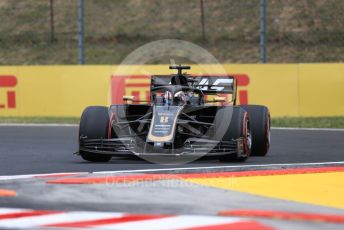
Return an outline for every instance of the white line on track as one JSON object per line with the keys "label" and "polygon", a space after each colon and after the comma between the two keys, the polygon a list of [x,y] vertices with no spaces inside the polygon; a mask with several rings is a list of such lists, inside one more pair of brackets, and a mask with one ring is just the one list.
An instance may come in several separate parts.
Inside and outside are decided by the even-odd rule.
{"label": "white line on track", "polygon": [[225,166],[215,166],[195,167],[174,168],[154,169],[147,169],[127,170],[109,171],[105,171],[93,172],[95,174],[120,173],[125,173],[144,172],[148,172],[169,171],[176,171],[183,170],[188,171],[204,169],[224,169],[237,168],[246,169],[259,167],[262,168],[266,167],[291,166],[316,166],[337,165],[344,165],[344,161],[339,161],[341,162],[329,162],[309,163],[299,163],[279,164],[274,164],[254,165],[245,165]]}
{"label": "white line on track", "polygon": [[38,174],[18,175],[0,176],[0,180],[7,180],[26,179],[43,176],[48,176],[66,174],[71,174],[71,176],[83,175],[92,174],[101,174],[124,173],[141,173],[150,172],[173,171],[182,171],[180,170],[187,171],[199,170],[216,169],[231,169],[239,168],[244,169],[257,168],[272,167],[295,166],[317,166],[340,165],[344,165],[344,161],[337,162],[330,162],[308,163],[299,163],[279,164],[275,164],[253,165],[246,165],[224,166],[214,166],[198,167],[170,168],[150,169],[146,169],[124,170],[109,171],[87,172],[66,172],[56,173]]}
{"label": "white line on track", "polygon": [[[0,128],[1,126],[6,127],[77,127],[80,125],[76,124],[67,124],[49,123],[0,123]],[[306,128],[288,127],[272,127],[273,130],[282,130],[309,131],[344,131],[344,129],[336,128]]]}
{"label": "white line on track", "polygon": [[27,179],[37,177],[51,176],[55,175],[58,176],[66,174],[70,174],[71,177],[73,175],[88,174],[88,172],[63,172],[61,173],[55,173],[37,174],[30,174],[18,175],[0,176],[0,181],[2,180],[6,180],[23,179]]}

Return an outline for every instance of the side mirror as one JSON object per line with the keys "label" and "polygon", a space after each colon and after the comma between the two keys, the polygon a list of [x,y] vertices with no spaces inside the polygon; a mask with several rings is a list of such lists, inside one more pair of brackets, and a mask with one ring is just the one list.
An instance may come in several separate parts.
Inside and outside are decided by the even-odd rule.
{"label": "side mirror", "polygon": [[226,102],[226,98],[224,97],[215,97],[213,102]]}
{"label": "side mirror", "polygon": [[134,101],[135,97],[133,96],[123,96],[123,100],[127,102],[128,101]]}

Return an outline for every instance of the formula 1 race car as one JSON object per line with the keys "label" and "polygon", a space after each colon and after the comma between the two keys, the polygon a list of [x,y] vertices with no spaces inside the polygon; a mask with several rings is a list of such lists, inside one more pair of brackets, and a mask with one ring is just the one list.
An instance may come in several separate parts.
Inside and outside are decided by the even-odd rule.
{"label": "formula 1 race car", "polygon": [[236,93],[237,89],[236,78],[232,76],[192,76],[181,72],[191,67],[178,65],[169,68],[178,70],[178,74],[151,76],[150,101],[138,105],[134,96],[123,96],[124,103],[120,105],[111,105],[110,107],[96,106],[87,107],[82,113],[79,130],[79,149],[78,154],[85,160],[95,162],[105,162],[110,160],[112,156],[130,155],[143,156],[175,157],[192,156],[214,156],[223,161],[245,161],[250,155],[265,156],[269,150],[270,142],[270,115],[267,107],[258,105],[236,105]]}

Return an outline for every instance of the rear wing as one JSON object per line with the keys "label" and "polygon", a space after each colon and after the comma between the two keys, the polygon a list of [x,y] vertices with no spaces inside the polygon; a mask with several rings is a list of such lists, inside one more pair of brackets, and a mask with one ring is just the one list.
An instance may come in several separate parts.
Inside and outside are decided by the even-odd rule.
{"label": "rear wing", "polygon": [[[219,75],[212,75],[210,76],[187,76],[189,84],[193,87],[201,90],[205,94],[231,94],[236,95],[236,87],[237,85],[235,77],[231,76]],[[151,88],[162,86],[171,85],[171,75],[156,75],[151,77]]]}

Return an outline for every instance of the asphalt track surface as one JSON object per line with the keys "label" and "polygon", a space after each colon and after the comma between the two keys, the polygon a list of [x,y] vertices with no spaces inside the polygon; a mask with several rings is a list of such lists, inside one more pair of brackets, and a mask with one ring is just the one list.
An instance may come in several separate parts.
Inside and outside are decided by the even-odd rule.
{"label": "asphalt track surface", "polygon": [[251,157],[244,163],[222,163],[215,159],[201,159],[186,165],[165,165],[153,164],[136,158],[124,157],[114,157],[109,163],[90,163],[73,154],[77,149],[77,139],[78,127],[74,126],[0,126],[0,175],[10,175],[67,172],[83,172],[106,171],[150,169],[196,167],[223,166],[233,165],[237,166],[246,165],[256,165],[321,162],[335,162],[344,161],[344,131],[306,130],[272,130],[272,144],[268,156],[264,157]]}

